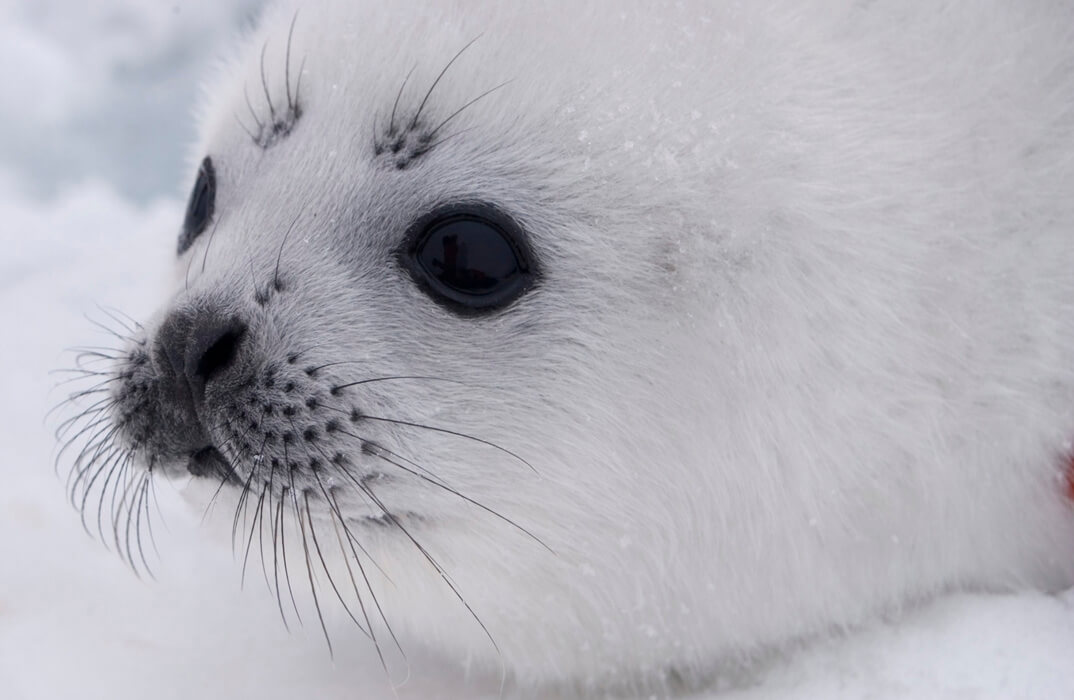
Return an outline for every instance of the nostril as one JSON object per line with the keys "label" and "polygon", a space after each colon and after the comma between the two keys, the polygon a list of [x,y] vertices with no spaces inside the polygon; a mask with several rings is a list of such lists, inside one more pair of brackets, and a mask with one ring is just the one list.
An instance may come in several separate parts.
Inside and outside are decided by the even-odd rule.
{"label": "nostril", "polygon": [[247,329],[245,325],[237,319],[216,316],[210,313],[202,315],[194,320],[187,343],[185,369],[186,378],[196,398],[202,397],[208,384],[234,363]]}
{"label": "nostril", "polygon": [[196,377],[202,384],[206,384],[217,374],[231,365],[237,353],[238,348],[245,333],[245,327],[239,325],[227,329],[208,347],[197,361],[195,372]]}
{"label": "nostril", "polygon": [[175,406],[193,417],[201,408],[209,384],[222,382],[225,376],[232,375],[243,356],[248,327],[239,317],[223,313],[207,304],[200,307],[187,307],[173,311],[162,323],[155,342],[155,363],[161,370],[161,389],[175,401]]}

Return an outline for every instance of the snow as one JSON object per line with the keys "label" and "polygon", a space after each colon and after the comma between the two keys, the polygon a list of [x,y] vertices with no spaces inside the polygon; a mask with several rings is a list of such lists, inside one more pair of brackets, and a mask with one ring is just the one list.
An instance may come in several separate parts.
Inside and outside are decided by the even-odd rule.
{"label": "snow", "polygon": [[[0,621],[0,698],[362,698],[395,697],[370,647],[361,637],[336,635],[335,657],[330,659],[316,624],[287,631],[275,611],[275,601],[255,575],[240,591],[238,563],[199,535],[199,521],[167,483],[157,486],[167,529],[157,528],[160,556],[152,558],[157,580],[138,579],[113,554],[85,535],[52,464],[55,447],[45,412],[64,395],[50,370],[72,364],[63,347],[107,343],[108,337],[85,317],[105,319],[104,307],[117,307],[136,317],[151,313],[167,271],[186,192],[184,149],[193,132],[189,116],[197,81],[217,47],[252,15],[254,0],[188,0],[174,5],[146,0],[47,0],[0,0],[0,61],[10,72],[0,99],[0,323],[5,339],[0,349]],[[1061,595],[955,595],[903,616],[789,653],[721,696],[735,700],[829,698],[1074,698],[1074,590]],[[498,679],[469,679],[449,664],[411,652],[409,680],[396,691],[401,698],[499,697]]]}

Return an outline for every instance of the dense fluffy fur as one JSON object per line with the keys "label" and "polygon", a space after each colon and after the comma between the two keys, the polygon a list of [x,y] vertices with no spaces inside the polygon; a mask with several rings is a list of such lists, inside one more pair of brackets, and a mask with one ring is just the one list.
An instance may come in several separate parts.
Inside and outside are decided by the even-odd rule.
{"label": "dense fluffy fur", "polygon": [[[322,435],[325,452],[344,451],[355,473],[387,473],[375,505],[329,465],[318,478],[299,468],[298,484],[329,480],[367,555],[368,583],[404,647],[416,640],[484,668],[505,668],[518,683],[647,684],[703,677],[721,662],[851,624],[951,588],[1058,588],[1074,581],[1074,516],[1063,496],[1062,467],[1074,424],[1074,5],[1058,1],[667,3],[324,2],[300,3],[288,62],[285,53],[295,6],[276,6],[209,90],[196,159],[212,155],[218,178],[215,227],[178,260],[175,290],[160,313],[211,305],[244,316],[251,326],[235,376],[275,369],[309,397],[338,384],[383,376],[433,376],[459,382],[378,381],[349,388],[332,405],[466,433],[502,447],[526,461],[474,440],[380,421],[351,427],[504,518],[365,453],[355,435]],[[461,200],[494,202],[525,226],[543,268],[540,284],[506,310],[485,318],[461,318],[430,301],[393,257],[409,223],[440,203]],[[244,450],[219,427],[209,428],[240,476],[263,488],[268,460],[284,453],[267,438],[264,415]],[[388,125],[408,126],[443,68],[474,38],[429,93],[413,133],[393,152]],[[367,519],[391,510],[450,577],[451,586],[400,529]],[[225,420],[234,410],[238,382],[210,392],[207,404]],[[251,404],[286,402],[280,382],[253,390]],[[321,608],[340,610],[317,563]],[[297,368],[344,361],[305,379]],[[332,520],[322,504],[307,527]],[[278,257],[281,290],[271,289]]]}

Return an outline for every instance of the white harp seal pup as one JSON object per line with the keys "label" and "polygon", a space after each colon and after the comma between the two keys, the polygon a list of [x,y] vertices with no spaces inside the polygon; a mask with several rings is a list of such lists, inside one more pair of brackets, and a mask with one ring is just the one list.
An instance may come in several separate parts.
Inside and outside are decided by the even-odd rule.
{"label": "white harp seal pup", "polygon": [[106,364],[105,401],[72,424],[109,427],[75,460],[72,493],[113,488],[117,538],[136,561],[149,477],[190,472],[231,526],[244,559],[263,560],[284,612],[315,602],[322,617],[350,615],[386,656],[413,643],[493,673],[502,668],[516,686],[669,687],[794,642],[848,628],[948,590],[1062,589],[1074,582],[1074,514],[1068,478],[1074,411],[1074,6],[1064,1],[566,3],[318,1],[274,4],[206,91],[187,210],[169,290]]}

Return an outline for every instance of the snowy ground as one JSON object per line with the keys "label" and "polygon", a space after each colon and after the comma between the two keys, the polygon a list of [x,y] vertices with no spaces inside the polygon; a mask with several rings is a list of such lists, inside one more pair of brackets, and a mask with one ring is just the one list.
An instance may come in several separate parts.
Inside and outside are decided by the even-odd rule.
{"label": "snowy ground", "polygon": [[[0,351],[0,668],[0,698],[393,698],[369,646],[338,642],[334,661],[328,657],[317,629],[284,630],[262,585],[239,590],[238,564],[199,536],[199,524],[165,484],[158,488],[169,529],[158,533],[157,581],[139,581],[110,553],[84,534],[52,468],[53,440],[42,416],[63,394],[49,389],[59,379],[48,371],[71,363],[62,348],[107,340],[83,315],[102,317],[97,305],[118,307],[137,317],[151,311],[172,252],[186,192],[183,163],[196,76],[217,47],[257,4],[255,0],[181,0],[171,5],[157,0],[0,0],[0,62],[8,71],[0,99]],[[842,639],[819,643],[770,667],[748,685],[720,696],[739,700],[809,698],[1074,698],[1074,591],[1061,596],[959,596]],[[443,663],[411,655],[411,679],[397,692],[400,698],[498,697],[497,682],[470,679]]]}

